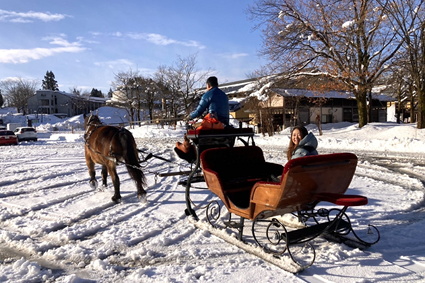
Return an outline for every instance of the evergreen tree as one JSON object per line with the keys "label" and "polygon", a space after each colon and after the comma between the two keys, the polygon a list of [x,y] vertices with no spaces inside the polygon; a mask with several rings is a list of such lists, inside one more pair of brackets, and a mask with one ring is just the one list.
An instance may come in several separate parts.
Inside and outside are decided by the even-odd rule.
{"label": "evergreen tree", "polygon": [[91,92],[90,96],[95,97],[99,97],[103,98],[104,96],[101,90],[96,90],[98,89],[93,88]]}
{"label": "evergreen tree", "polygon": [[56,80],[55,81],[55,76],[53,72],[51,71],[47,71],[45,76],[44,79],[43,81],[42,79],[42,89],[45,90],[49,90],[58,91],[58,84]]}

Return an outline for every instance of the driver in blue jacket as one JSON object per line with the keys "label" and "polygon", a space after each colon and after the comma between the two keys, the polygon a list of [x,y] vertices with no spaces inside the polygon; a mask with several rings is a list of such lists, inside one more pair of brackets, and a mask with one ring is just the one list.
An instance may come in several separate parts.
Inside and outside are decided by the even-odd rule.
{"label": "driver in blue jacket", "polygon": [[206,109],[208,109],[208,113],[211,118],[215,118],[222,122],[225,126],[229,124],[229,108],[228,97],[223,91],[218,88],[218,81],[217,77],[213,76],[207,79],[207,91],[202,97],[198,106],[196,110],[186,116],[186,120],[190,120],[199,117],[203,114]]}
{"label": "driver in blue jacket", "polygon": [[[185,118],[186,121],[200,117],[208,108],[208,114],[204,117],[200,126],[195,129],[222,129],[229,125],[229,107],[228,98],[226,94],[218,88],[218,81],[217,77],[213,76],[208,78],[206,82],[207,88],[207,92],[202,97],[196,110],[189,114]],[[196,155],[192,145],[185,134],[183,143],[177,142],[176,144],[175,151],[179,157],[188,161],[188,162],[192,162],[196,159]]]}

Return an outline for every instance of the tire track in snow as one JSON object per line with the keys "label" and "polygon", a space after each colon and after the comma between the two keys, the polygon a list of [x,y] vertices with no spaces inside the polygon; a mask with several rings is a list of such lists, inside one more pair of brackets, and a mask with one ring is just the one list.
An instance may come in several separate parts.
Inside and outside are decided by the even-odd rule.
{"label": "tire track in snow", "polygon": [[[117,205],[111,201],[105,203],[98,206],[87,209],[83,212],[74,217],[67,217],[65,223],[60,223],[55,227],[47,228],[49,229],[44,228],[43,230],[54,231],[58,231],[66,228],[72,225],[83,224],[88,221],[94,219],[103,213],[110,213],[110,209],[120,210],[122,209],[121,205],[123,205],[128,200],[133,199],[137,199],[136,192],[131,192],[123,196],[121,204]],[[80,200],[84,200],[89,194],[95,194],[96,192],[91,189],[70,195],[67,195],[60,198],[57,198],[47,203],[38,204],[26,209],[27,210],[17,215],[12,215],[4,220],[9,220],[13,218],[20,217],[25,217],[31,213],[38,212],[40,215],[44,213],[49,214],[49,212],[44,210],[48,209],[53,210],[53,207],[58,206],[64,206],[63,204],[66,202],[74,203]],[[129,183],[133,181],[129,178],[122,180],[122,183]],[[160,199],[158,197],[154,202],[154,203]],[[33,214],[34,217],[38,216],[37,214]],[[137,201],[137,207],[139,207],[139,203]],[[160,197],[161,193],[157,196]],[[128,204],[132,204],[130,201]]]}
{"label": "tire track in snow", "polygon": [[[51,185],[43,185],[43,183],[32,183],[28,187],[26,183],[30,180],[38,180],[43,179],[43,181],[48,181],[52,179],[67,176],[78,176],[85,171],[84,178],[88,182],[89,180],[87,168],[77,170],[75,171],[68,171],[55,174],[40,176],[29,177],[24,180],[17,182],[21,185],[15,186],[14,191],[12,187],[4,192],[0,192],[0,199],[9,197],[13,196],[17,196],[27,194],[32,194],[38,191],[42,191],[50,189],[59,188],[77,184],[84,181],[78,181],[74,180],[61,182],[56,182]],[[127,173],[126,171],[122,170],[117,172],[121,177]],[[100,184],[102,179],[99,180],[100,176],[97,174],[97,179]],[[24,187],[19,191],[15,190],[21,187]],[[110,183],[110,177],[108,175],[108,179]],[[9,183],[7,181],[2,183]],[[2,185],[0,182],[0,186]]]}
{"label": "tire track in snow", "polygon": [[[182,264],[195,262],[201,258],[196,255],[189,255],[173,254],[176,249],[176,244],[180,247],[176,250],[181,250],[184,241],[191,241],[190,237],[196,229],[189,224],[185,215],[183,213],[176,219],[168,220],[166,228],[162,226],[149,230],[149,232],[139,237],[126,241],[126,245],[121,245],[112,252],[106,255],[101,255],[95,258],[90,258],[91,261],[96,259],[107,260],[111,263],[115,263],[127,268],[148,266],[156,266],[178,262]],[[78,240],[80,245],[88,248],[93,249],[93,245],[90,240],[96,237],[102,237],[110,230],[112,225],[108,225],[105,229],[97,231],[91,235],[85,235],[86,240],[81,237]],[[131,255],[135,249],[144,249],[145,241],[152,239],[157,239],[162,236],[166,239],[165,243],[153,245],[147,243],[149,252],[146,256],[139,257],[136,259]],[[216,256],[208,256],[207,261],[214,262],[217,258],[224,259],[232,256],[235,252],[223,254],[221,250]],[[133,213],[133,215],[128,215],[128,219],[122,223],[114,222],[114,227],[118,224],[127,226],[126,222],[132,220],[130,219],[139,217],[139,213]],[[147,210],[143,212],[146,215],[151,212]],[[163,224],[161,218],[158,223]],[[78,261],[73,263],[78,265]],[[192,245],[189,242],[187,246]],[[159,202],[156,199],[155,203]],[[171,236],[176,233],[176,236]],[[241,251],[236,252],[241,254]],[[166,198],[163,202],[168,200]],[[149,218],[149,221],[153,220]],[[97,250],[95,246],[94,250]]]}
{"label": "tire track in snow", "polygon": [[[28,185],[28,182],[32,180],[45,179],[51,179],[59,177],[71,176],[80,173],[87,172],[87,169],[82,168],[78,169],[70,168],[71,170],[59,172],[54,173],[55,168],[47,168],[50,170],[47,170],[41,174],[34,174],[30,176],[26,176],[25,179],[17,179],[8,181],[4,181],[0,182],[0,186],[1,186],[3,190],[6,186],[12,186],[15,188],[17,188]],[[32,171],[27,169],[28,170],[23,170],[27,175],[29,171]],[[13,174],[17,174],[19,173],[13,172]]]}
{"label": "tire track in snow", "polygon": [[[45,253],[50,250],[59,248],[64,245],[71,244],[76,241],[83,242],[99,234],[103,230],[107,230],[111,226],[119,224],[117,223],[128,221],[126,220],[138,214],[143,210],[145,214],[149,214],[149,210],[155,209],[155,206],[150,207],[147,210],[146,207],[140,207],[140,204],[129,203],[128,205],[135,208],[123,214],[121,205],[115,205],[110,209],[105,209],[101,211],[97,210],[101,216],[105,214],[105,213],[109,213],[115,215],[120,214],[122,215],[117,216],[112,220],[107,223],[105,222],[99,225],[97,225],[97,229],[92,229],[89,231],[87,231],[87,227],[83,227],[84,233],[75,237],[70,241],[58,244],[56,243],[52,243],[50,238],[52,234],[50,232],[48,235],[41,237],[34,237],[19,235],[19,241],[26,241],[30,240],[34,242],[34,246],[42,246],[42,243],[46,241],[49,242],[49,245],[44,245],[44,248],[39,248],[37,253]],[[145,239],[141,238],[137,240],[133,240],[130,244],[132,246],[138,244]],[[163,194],[159,194],[155,202],[156,202],[164,196]],[[136,193],[131,193],[126,198],[135,197]],[[157,231],[159,233],[163,232],[163,228]],[[186,217],[182,214],[181,219]],[[73,226],[80,224],[81,223],[76,223]],[[99,222],[99,219],[94,220]],[[156,206],[157,208],[159,204],[158,203]],[[40,244],[35,244],[38,242]]]}
{"label": "tire track in snow", "polygon": [[385,184],[397,186],[410,190],[424,190],[424,182],[415,175],[411,174],[402,173],[402,171],[391,170],[389,167],[379,166],[372,166],[368,165],[358,164],[355,175],[356,176],[368,178],[385,183]]}
{"label": "tire track in snow", "polygon": [[[105,222],[99,226],[99,230],[124,221],[132,216],[142,212],[148,214],[159,207],[162,201],[166,201],[172,197],[172,194],[166,194],[158,193],[155,199],[151,200],[153,193],[148,191],[148,203],[144,206],[138,201],[133,200],[138,200],[136,191],[123,196],[121,204],[115,204],[112,202],[106,204],[101,208],[93,208],[94,213],[91,213],[90,217],[78,218],[73,219],[67,226],[61,229],[54,230],[54,232],[62,230],[67,227],[69,228],[67,232],[72,233],[77,238],[73,239],[83,240],[89,238],[99,232],[95,229],[89,232],[84,230],[84,226],[91,226],[90,222],[98,222],[101,217],[105,218]],[[103,215],[115,215],[109,219]],[[123,212],[128,209],[128,212]],[[74,234],[73,230],[77,231]]]}
{"label": "tire track in snow", "polygon": [[[68,186],[69,185],[77,185],[81,183],[81,186],[87,186],[87,188],[82,191],[75,193],[71,193],[64,196],[52,199],[47,202],[43,201],[31,207],[23,207],[20,205],[11,203],[7,198],[0,199],[0,203],[5,207],[22,208],[19,212],[14,214],[12,213],[8,216],[3,216],[2,220],[5,221],[10,220],[14,218],[20,217],[24,217],[31,213],[40,212],[38,213],[43,213],[43,210],[50,209],[55,208],[53,207],[61,206],[65,203],[74,202],[86,198],[88,195],[95,194],[100,191],[93,190],[87,185],[82,184],[82,182],[75,182],[70,182],[58,183],[38,189],[39,191],[43,191],[47,189],[56,188],[60,189]],[[111,201],[107,205],[101,207],[109,207],[115,204]],[[31,194],[35,192],[27,192],[24,194]],[[129,178],[123,180],[124,182],[129,180]],[[9,197],[13,200],[14,195]],[[84,218],[91,217],[89,215]],[[66,220],[72,222],[72,218],[71,220]],[[49,212],[46,213],[49,214]]]}

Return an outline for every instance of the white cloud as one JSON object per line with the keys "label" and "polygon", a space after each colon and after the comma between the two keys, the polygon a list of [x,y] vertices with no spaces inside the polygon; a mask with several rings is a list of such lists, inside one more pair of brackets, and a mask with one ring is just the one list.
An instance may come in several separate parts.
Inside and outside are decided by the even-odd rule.
{"label": "white cloud", "polygon": [[59,21],[69,16],[62,14],[52,14],[48,12],[36,12],[32,11],[26,12],[21,12],[9,11],[0,9],[0,21],[7,21],[17,23],[26,23],[33,22],[33,20],[40,20],[46,22],[55,21]]}
{"label": "white cloud", "polygon": [[152,33],[127,33],[127,37],[128,36],[133,39],[140,40],[144,40],[148,41],[157,45],[166,45],[175,44],[202,49],[206,48],[206,47],[198,42],[193,40],[187,41],[180,41],[173,39],[171,39],[163,35]]}
{"label": "white cloud", "polygon": [[108,36],[121,37],[124,35],[120,32],[111,32],[109,33],[95,32],[92,31],[88,33],[92,34],[91,35],[96,37],[99,36]]}
{"label": "white cloud", "polygon": [[62,47],[50,48],[43,48],[21,49],[0,49],[0,63],[14,63],[12,64],[26,63],[32,60],[38,60],[47,57],[62,53],[76,53],[84,51],[86,48],[82,46],[80,42],[73,42],[71,43],[62,37],[58,36],[54,37],[47,37],[42,40],[50,40],[50,44],[58,45]]}
{"label": "white cloud", "polygon": [[0,49],[0,63],[12,63],[16,64],[21,63],[26,63],[32,60],[38,60],[47,57],[66,52],[75,53],[81,52],[85,50],[85,47],[75,46],[68,46],[70,47],[47,48],[22,49]]}
{"label": "white cloud", "polygon": [[0,80],[1,81],[18,81],[22,78],[18,77],[7,77]]}
{"label": "white cloud", "polygon": [[120,32],[115,32],[110,35],[112,35],[117,37],[121,37],[122,35],[122,33]]}
{"label": "white cloud", "polygon": [[83,37],[77,37],[77,39],[79,42],[83,42],[93,44],[100,44],[100,42],[98,41],[92,40],[88,40]]}
{"label": "white cloud", "polygon": [[50,41],[49,43],[51,44],[58,45],[66,47],[77,46],[81,46],[81,43],[79,42],[73,42],[71,43],[67,41],[67,40],[62,37],[63,35],[61,36],[55,36],[45,37],[41,39],[43,40]]}
{"label": "white cloud", "polygon": [[230,59],[237,59],[241,57],[245,57],[250,55],[247,53],[235,53],[233,54],[221,54],[222,57]]}

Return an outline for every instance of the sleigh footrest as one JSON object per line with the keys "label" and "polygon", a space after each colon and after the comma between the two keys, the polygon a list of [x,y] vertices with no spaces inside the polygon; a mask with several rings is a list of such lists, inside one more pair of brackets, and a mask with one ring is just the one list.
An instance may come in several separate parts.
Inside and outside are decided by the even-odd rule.
{"label": "sleigh footrest", "polygon": [[[195,183],[204,182],[204,177],[202,176],[194,176],[196,177],[192,177],[190,181],[192,182],[190,183]],[[186,186],[188,182],[187,178],[186,180],[179,181],[178,185],[181,185]]]}
{"label": "sleigh footrest", "polygon": [[174,172],[169,172],[159,173],[158,176],[161,177],[173,176],[182,175],[188,175],[193,172],[191,171],[178,171]]}
{"label": "sleigh footrest", "polygon": [[316,200],[320,201],[324,201],[333,203],[337,205],[341,205],[345,207],[367,205],[368,201],[367,197],[362,196],[358,195],[347,195],[343,194],[327,193],[320,193],[315,195]]}
{"label": "sleigh footrest", "polygon": [[239,229],[244,227],[244,223],[243,222],[229,221],[224,221],[224,225],[229,228]]}
{"label": "sleigh footrest", "polygon": [[287,232],[287,239],[285,239],[288,243],[288,245],[294,244],[307,241],[321,235],[322,233],[327,232],[331,233],[335,231],[343,230],[351,227],[350,223],[342,219],[332,222],[328,222],[320,223],[316,225],[308,227]]}

